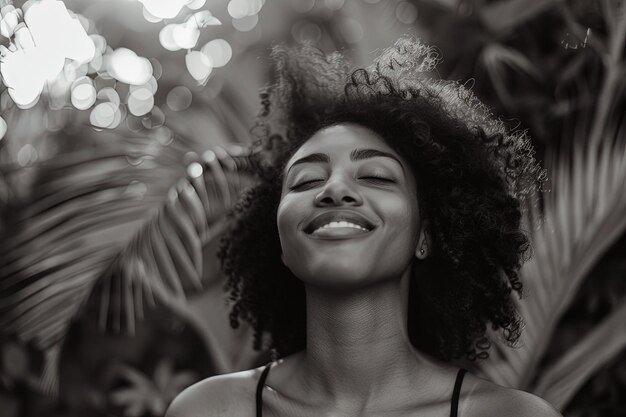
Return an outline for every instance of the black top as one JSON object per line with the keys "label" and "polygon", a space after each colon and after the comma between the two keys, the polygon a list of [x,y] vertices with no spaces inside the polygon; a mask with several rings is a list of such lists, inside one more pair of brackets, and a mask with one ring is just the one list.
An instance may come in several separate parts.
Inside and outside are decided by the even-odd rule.
{"label": "black top", "polygon": [[[455,383],[451,400],[451,410],[450,417],[457,417],[458,413],[458,405],[461,387],[464,375],[468,371],[462,368],[458,371]],[[257,417],[262,417],[262,396],[264,384],[270,369],[272,363],[269,363],[264,369],[260,378],[257,385],[256,395],[256,399]]]}

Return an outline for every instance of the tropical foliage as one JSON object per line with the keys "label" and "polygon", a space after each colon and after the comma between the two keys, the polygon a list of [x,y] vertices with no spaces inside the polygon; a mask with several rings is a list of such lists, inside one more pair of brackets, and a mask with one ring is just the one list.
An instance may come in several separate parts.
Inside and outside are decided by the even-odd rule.
{"label": "tropical foliage", "polygon": [[[193,103],[183,112],[166,112],[166,123],[129,115],[130,124],[108,131],[93,131],[82,114],[72,109],[51,110],[45,100],[27,111],[12,106],[5,99],[0,104],[9,129],[0,146],[0,329],[0,406],[10,415],[71,415],[77,409],[64,391],[77,389],[70,376],[86,363],[77,359],[80,345],[104,351],[87,357],[107,382],[84,393],[93,416],[113,411],[129,416],[159,416],[173,396],[189,383],[212,374],[247,368],[264,361],[264,357],[251,351],[247,329],[234,332],[228,326],[222,280],[214,254],[219,235],[229,225],[225,215],[242,188],[254,181],[247,172],[247,130],[255,109],[248,99],[266,80],[241,78],[241,66],[222,76],[221,93],[211,91],[213,79],[193,92]],[[626,286],[622,285],[626,268],[622,252],[626,223],[626,128],[624,118],[626,15],[624,3],[616,0],[416,0],[412,1],[370,0],[355,2],[328,1],[290,15],[266,5],[259,21],[276,19],[272,29],[249,37],[235,62],[246,63],[276,37],[312,38],[328,49],[343,48],[359,62],[367,62],[371,52],[413,26],[427,42],[437,45],[444,58],[441,69],[443,77],[463,80],[474,79],[474,91],[512,124],[527,127],[547,167],[550,183],[526,208],[526,226],[532,237],[534,258],[521,270],[526,294],[518,303],[526,328],[516,350],[496,342],[489,359],[475,371],[496,382],[538,393],[571,416],[623,415],[625,406],[618,389],[626,387]],[[194,364],[182,361],[182,340],[156,331],[168,316],[176,317],[196,337],[205,358]],[[147,362],[138,359],[166,339],[173,344]],[[362,30],[386,21],[390,31],[375,36]],[[159,90],[169,91],[180,82],[175,77],[159,79]],[[263,74],[263,62],[256,61],[249,71]],[[95,323],[101,333],[86,332]],[[182,65],[178,56],[171,65]]]}

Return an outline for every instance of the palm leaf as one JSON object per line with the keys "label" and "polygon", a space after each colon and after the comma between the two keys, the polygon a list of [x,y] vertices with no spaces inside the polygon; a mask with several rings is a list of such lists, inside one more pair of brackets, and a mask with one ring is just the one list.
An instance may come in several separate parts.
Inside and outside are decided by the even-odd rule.
{"label": "palm leaf", "polygon": [[562,409],[575,394],[589,377],[602,366],[624,350],[626,343],[626,302],[625,302],[575,345],[562,357],[542,373],[535,389],[535,393],[547,400],[556,407]]}
{"label": "palm leaf", "polygon": [[61,343],[72,319],[78,314],[97,284],[100,297],[100,321],[102,328],[133,332],[135,316],[141,317],[145,302],[174,302],[203,287],[201,250],[204,245],[217,237],[226,225],[223,218],[242,187],[251,181],[245,173],[247,156],[241,154],[241,147],[234,148],[234,158],[221,148],[205,152],[204,158],[192,163],[187,174],[184,161],[198,146],[178,137],[165,146],[153,137],[138,137],[102,132],[95,137],[84,136],[73,140],[92,141],[91,149],[67,153],[41,164],[33,189],[33,200],[24,202],[14,214],[13,236],[5,241],[0,268],[0,327],[3,332],[17,335],[22,340],[33,343],[47,355],[41,385],[48,391],[56,390],[57,370]]}
{"label": "palm leaf", "polygon": [[[531,232],[534,258],[523,266],[521,273],[528,297],[516,301],[526,326],[516,349],[498,346],[490,361],[483,364],[482,371],[495,382],[505,385],[529,390],[540,360],[550,341],[551,335],[560,318],[571,303],[581,283],[590,270],[608,248],[626,230],[626,195],[623,191],[626,187],[626,148],[623,141],[606,140],[574,148],[572,157],[566,154],[559,156],[552,169],[553,191],[544,195],[545,208],[542,214],[536,206],[528,206],[529,216],[536,219],[544,216],[543,224],[537,230],[527,218],[526,228]],[[613,325],[612,332],[619,332],[619,322],[609,320],[605,326]],[[542,390],[548,391],[550,387],[542,385]],[[619,344],[621,339],[617,338],[612,342]],[[593,369],[601,365],[598,361]],[[590,333],[589,340],[594,340]]]}
{"label": "palm leaf", "polygon": [[[549,161],[552,181],[552,191],[543,194],[544,210],[532,205],[527,208],[525,220],[526,228],[531,234],[534,258],[520,270],[527,297],[516,302],[526,325],[517,347],[512,349],[497,341],[491,360],[482,364],[481,369],[486,376],[501,384],[544,394],[561,406],[574,394],[576,389],[615,352],[623,345],[622,336],[615,333],[623,332],[623,327],[615,317],[621,317],[621,309],[587,335],[582,335],[580,344],[564,354],[564,360],[549,365],[547,376],[537,379],[539,364],[550,342],[554,330],[563,314],[570,305],[584,278],[604,253],[626,229],[626,193],[626,144],[624,140],[626,127],[618,111],[624,79],[614,76],[622,69],[624,39],[626,39],[626,19],[622,14],[616,21],[608,42],[608,52],[603,58],[608,76],[604,77],[591,122],[584,112],[572,117],[567,125],[572,127],[573,137],[565,139],[571,150],[557,154]],[[599,334],[606,334],[602,360],[581,354],[596,342]],[[577,370],[582,372],[578,377],[566,382],[558,377],[563,374],[573,375]],[[568,366],[570,358],[581,359],[576,370]],[[536,227],[536,219],[540,219],[541,227]]]}
{"label": "palm leaf", "polygon": [[492,2],[490,4],[481,8],[479,14],[481,20],[485,26],[495,33],[502,35],[506,34],[513,30],[518,26],[531,19],[537,15],[557,5],[559,1],[553,0],[536,0],[530,2],[526,0],[504,0],[500,1]]}
{"label": "palm leaf", "polygon": [[524,55],[519,51],[496,42],[492,42],[485,45],[480,54],[480,59],[490,76],[494,88],[499,98],[505,105],[512,106],[516,101],[508,91],[506,71],[507,67],[517,72],[531,77],[538,81],[542,81],[542,75],[534,64]]}

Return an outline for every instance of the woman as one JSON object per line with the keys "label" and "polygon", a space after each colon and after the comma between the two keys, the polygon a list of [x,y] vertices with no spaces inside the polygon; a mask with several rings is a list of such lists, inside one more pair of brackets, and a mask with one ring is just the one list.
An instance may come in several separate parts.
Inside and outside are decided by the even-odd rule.
{"label": "woman", "polygon": [[231,325],[236,328],[242,318],[255,328],[254,348],[261,349],[266,339],[280,359],[256,369],[208,378],[183,391],[168,410],[168,417],[213,416],[499,416],[560,416],[549,404],[531,394],[495,385],[449,363],[452,358],[485,359],[488,355],[487,325],[500,332],[511,345],[519,338],[520,322],[511,299],[512,291],[522,294],[517,272],[530,247],[520,227],[522,201],[543,181],[543,173],[535,161],[528,139],[521,133],[508,132],[467,89],[457,83],[438,81],[428,76],[438,60],[434,49],[405,37],[383,52],[372,67],[351,72],[339,53],[327,56],[312,47],[274,48],[277,78],[275,85],[261,94],[264,103],[256,131],[261,146],[253,155],[260,182],[246,192],[235,209],[233,229],[224,240],[219,254],[232,298]]}

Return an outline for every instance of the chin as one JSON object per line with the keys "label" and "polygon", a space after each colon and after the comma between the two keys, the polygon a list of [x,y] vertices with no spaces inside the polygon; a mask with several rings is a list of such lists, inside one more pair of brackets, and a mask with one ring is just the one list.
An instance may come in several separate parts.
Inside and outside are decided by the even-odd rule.
{"label": "chin", "polygon": [[373,268],[365,266],[363,262],[346,262],[344,258],[344,262],[337,262],[330,264],[328,260],[324,260],[316,266],[311,265],[303,275],[307,277],[304,281],[313,285],[346,289],[365,284],[369,279]]}

